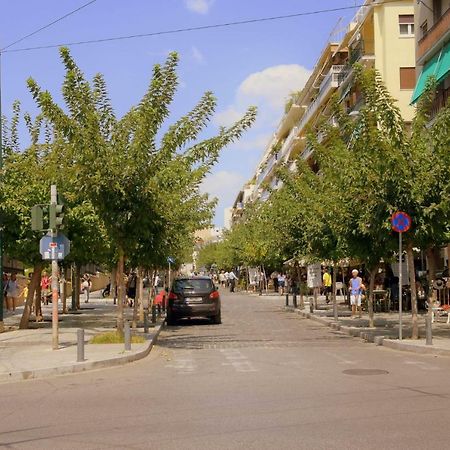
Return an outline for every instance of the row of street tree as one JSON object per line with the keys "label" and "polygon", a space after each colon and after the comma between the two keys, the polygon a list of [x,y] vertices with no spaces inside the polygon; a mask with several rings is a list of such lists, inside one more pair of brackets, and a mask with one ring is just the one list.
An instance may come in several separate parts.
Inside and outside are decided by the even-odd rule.
{"label": "row of street tree", "polygon": [[[418,106],[416,116],[411,126],[406,127],[399,110],[376,71],[355,66],[355,77],[363,96],[364,104],[356,117],[349,117],[336,97],[331,113],[334,125],[325,116],[322,123],[309,134],[309,145],[314,148],[315,170],[300,157],[297,161],[297,169],[294,173],[283,167],[278,171],[284,186],[273,192],[266,202],[256,201],[246,205],[242,220],[233,226],[223,242],[206,248],[200,253],[199,262],[206,265],[214,262],[220,267],[230,267],[239,265],[281,267],[283,262],[293,257],[308,262],[326,261],[331,265],[336,265],[345,258],[358,261],[366,267],[370,274],[370,285],[368,302],[370,322],[373,326],[373,288],[380,261],[393,261],[398,245],[398,235],[391,231],[390,217],[394,211],[406,211],[413,218],[413,226],[405,236],[407,258],[409,263],[413,321],[413,336],[418,337],[416,292],[413,247],[426,250],[430,280],[434,278],[434,251],[450,242],[450,106],[445,107],[431,122],[431,107],[434,95],[434,81],[430,79],[428,87]],[[318,130],[325,137],[319,142],[317,138]]]}
{"label": "row of street tree", "polygon": [[[194,108],[170,126],[165,125],[178,84],[177,73],[178,55],[172,52],[163,65],[155,65],[148,88],[141,100],[121,118],[116,117],[110,101],[103,76],[99,73],[89,83],[66,48],[61,48],[60,53],[65,70],[62,94],[64,105],[58,105],[49,92],[42,89],[34,79],[28,79],[28,87],[40,110],[36,119],[21,113],[19,103],[14,104],[14,115],[6,124],[3,135],[5,150],[0,206],[5,236],[5,253],[34,268],[21,327],[27,326],[34,293],[38,288],[43,265],[38,244],[42,235],[31,230],[31,206],[49,202],[50,184],[56,184],[65,201],[67,207],[65,232],[72,242],[70,255],[65,264],[75,264],[76,270],[75,292],[79,285],[79,269],[82,264],[95,263],[116,270],[118,283],[118,328],[123,328],[124,266],[139,268],[139,275],[145,269],[165,267],[168,255],[180,262],[192,251],[194,231],[209,224],[212,218],[215,202],[199,191],[200,183],[218,160],[220,150],[238,138],[255,121],[256,109],[251,107],[240,120],[229,128],[221,128],[217,135],[199,140],[215,110],[216,100],[211,92],[206,92]],[[19,142],[19,127],[23,118],[30,134],[30,145],[23,149]]]}

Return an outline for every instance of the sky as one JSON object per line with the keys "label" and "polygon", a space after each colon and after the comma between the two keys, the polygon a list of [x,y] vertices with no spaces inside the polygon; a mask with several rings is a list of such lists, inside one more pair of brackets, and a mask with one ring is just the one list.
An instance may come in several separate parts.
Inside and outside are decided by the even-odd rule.
{"label": "sky", "polygon": [[[179,89],[172,105],[169,123],[186,113],[195,105],[205,91],[212,90],[218,100],[218,107],[204,136],[212,136],[221,125],[229,125],[239,118],[250,104],[258,106],[258,117],[253,127],[241,139],[223,150],[219,161],[200,188],[219,200],[214,221],[217,227],[223,227],[224,208],[231,206],[243,184],[252,177],[260,159],[283,114],[285,100],[289,93],[301,89],[332,32],[348,23],[357,11],[356,7],[351,9],[236,26],[70,47],[73,57],[89,79],[98,72],[104,73],[112,103],[119,117],[140,100],[148,85],[153,65],[164,61],[169,52],[176,51],[180,54]],[[10,48],[15,49],[185,28],[344,7],[354,7],[363,1],[346,0],[97,0],[92,4],[50,27]],[[56,48],[3,53],[1,61],[3,115],[10,116],[14,99],[20,100],[23,110],[35,114],[37,109],[26,87],[26,79],[31,76],[62,104],[60,92],[63,78],[63,68]],[[84,0],[0,0],[0,49],[88,2]],[[26,144],[25,132],[21,143]]]}

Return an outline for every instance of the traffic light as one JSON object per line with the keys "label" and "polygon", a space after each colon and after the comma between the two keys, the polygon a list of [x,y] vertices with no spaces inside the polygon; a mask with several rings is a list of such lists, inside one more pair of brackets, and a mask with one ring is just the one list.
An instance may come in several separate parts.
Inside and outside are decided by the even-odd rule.
{"label": "traffic light", "polygon": [[43,209],[41,205],[36,205],[32,207],[31,212],[31,220],[32,230],[35,231],[39,231],[43,230]]}
{"label": "traffic light", "polygon": [[55,230],[59,229],[63,227],[64,211],[64,205],[60,204],[56,204],[52,203],[54,204],[50,204],[49,211],[49,229],[54,230]]}

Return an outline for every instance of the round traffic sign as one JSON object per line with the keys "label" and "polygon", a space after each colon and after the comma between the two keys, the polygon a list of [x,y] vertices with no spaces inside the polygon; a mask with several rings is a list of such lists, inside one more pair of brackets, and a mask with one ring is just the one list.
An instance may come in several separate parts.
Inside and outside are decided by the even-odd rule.
{"label": "round traffic sign", "polygon": [[401,211],[397,211],[399,212],[394,213],[391,218],[391,225],[393,230],[397,232],[402,233],[407,231],[410,229],[412,220],[410,216],[406,213]]}

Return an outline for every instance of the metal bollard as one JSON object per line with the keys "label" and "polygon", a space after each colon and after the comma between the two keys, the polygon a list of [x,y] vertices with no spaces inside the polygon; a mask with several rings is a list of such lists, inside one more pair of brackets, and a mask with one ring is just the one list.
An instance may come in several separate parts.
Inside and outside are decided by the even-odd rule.
{"label": "metal bollard", "polygon": [[154,325],[156,322],[156,305],[153,304],[151,310],[152,314],[152,318],[151,321]]}
{"label": "metal bollard", "polygon": [[124,339],[125,351],[130,351],[131,349],[131,332],[130,325],[128,321],[126,321],[124,325]]}
{"label": "metal bollard", "polygon": [[294,289],[293,298],[293,304],[294,308],[297,308],[298,307],[297,302],[297,295],[295,290]]}
{"label": "metal bollard", "polygon": [[144,311],[144,333],[148,333],[149,332],[148,315],[148,308],[145,308]]}
{"label": "metal bollard", "polygon": [[431,345],[433,344],[432,339],[432,322],[431,318],[429,314],[427,314],[425,319],[426,337],[426,345]]}
{"label": "metal bollard", "polygon": [[84,338],[85,332],[84,334],[84,329],[78,329],[77,332],[77,362],[82,362],[85,360],[84,343]]}
{"label": "metal bollard", "polygon": [[289,295],[290,294],[286,293],[286,306],[289,306]]}

